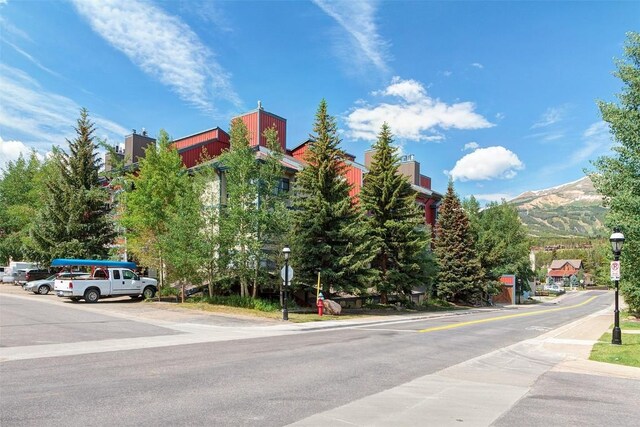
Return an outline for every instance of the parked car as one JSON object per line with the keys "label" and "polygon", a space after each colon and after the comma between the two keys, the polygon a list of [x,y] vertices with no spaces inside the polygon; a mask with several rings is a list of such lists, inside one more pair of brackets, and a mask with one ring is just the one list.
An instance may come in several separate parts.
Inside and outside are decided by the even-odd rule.
{"label": "parked car", "polygon": [[62,272],[64,273],[54,274],[44,279],[36,280],[27,282],[23,285],[23,289],[37,294],[45,295],[54,289],[54,283],[57,278],[61,279],[79,277],[89,277],[88,273],[80,272]]}
{"label": "parked car", "polygon": [[26,279],[25,281],[27,282],[44,279],[49,277],[52,273],[52,272],[46,269],[32,269],[27,271],[26,275]]}
{"label": "parked car", "polygon": [[555,293],[561,294],[565,293],[565,291],[563,287],[557,284],[549,284],[544,286],[544,290]]}

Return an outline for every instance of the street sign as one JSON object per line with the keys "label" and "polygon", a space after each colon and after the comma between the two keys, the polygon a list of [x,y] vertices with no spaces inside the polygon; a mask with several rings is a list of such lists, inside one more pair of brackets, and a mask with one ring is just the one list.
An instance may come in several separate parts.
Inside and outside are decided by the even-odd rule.
{"label": "street sign", "polygon": [[620,280],[620,261],[612,261],[610,265],[610,273],[611,279],[612,281],[619,280]]}
{"label": "street sign", "polygon": [[288,266],[288,277],[285,277],[285,274],[287,271],[285,267],[282,267],[280,274],[283,281],[286,281],[287,279],[290,281],[291,281],[294,275],[294,272],[291,266]]}

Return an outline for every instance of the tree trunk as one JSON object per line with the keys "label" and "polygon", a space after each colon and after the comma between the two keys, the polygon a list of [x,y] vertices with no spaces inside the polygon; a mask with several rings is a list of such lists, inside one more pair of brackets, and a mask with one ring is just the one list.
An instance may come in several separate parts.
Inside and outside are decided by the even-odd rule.
{"label": "tree trunk", "polygon": [[254,273],[253,283],[252,298],[256,299],[255,298],[257,297],[258,283],[258,277],[259,267],[259,263],[257,263]]}

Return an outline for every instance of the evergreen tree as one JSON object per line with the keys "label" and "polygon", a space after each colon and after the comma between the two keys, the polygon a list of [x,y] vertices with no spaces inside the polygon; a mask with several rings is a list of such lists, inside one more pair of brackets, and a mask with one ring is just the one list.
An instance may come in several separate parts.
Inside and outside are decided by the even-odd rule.
{"label": "evergreen tree", "polygon": [[368,265],[375,255],[370,249],[370,244],[367,240],[366,229],[361,225],[362,217],[349,195],[350,185],[345,178],[346,160],[345,153],[340,149],[335,118],[328,114],[326,100],[321,100],[317,111],[310,145],[307,150],[305,160],[307,164],[297,177],[296,188],[297,196],[294,207],[292,234],[292,265],[296,272],[296,281],[307,285],[315,284],[318,272],[320,272],[324,291],[328,293],[330,289],[350,291],[362,289],[370,283],[374,273]]}
{"label": "evergreen tree", "polygon": [[94,136],[95,126],[90,120],[86,109],[82,109],[75,130],[77,135],[75,139],[68,140],[69,152],[57,151],[52,158],[53,167],[46,184],[47,188],[44,206],[39,212],[38,219],[31,232],[35,249],[39,253],[42,262],[47,262],[56,257],[105,258],[109,252],[109,247],[115,237],[110,211],[108,191],[100,184],[98,173],[101,163]]}
{"label": "evergreen tree", "polygon": [[474,232],[474,240],[476,244],[476,250],[485,274],[485,284],[487,293],[497,293],[500,276],[504,274],[514,274],[524,282],[526,291],[528,281],[535,276],[531,269],[529,256],[530,250],[530,244],[524,224],[521,222],[516,208],[504,201],[500,204],[493,202],[489,204],[482,210],[475,211],[473,207],[477,203],[473,197],[469,202],[464,202],[465,210],[470,218],[471,228]]}
{"label": "evergreen tree", "polygon": [[625,47],[626,61],[617,61],[618,72],[614,73],[625,84],[619,96],[619,104],[599,101],[599,107],[604,121],[608,124],[617,144],[612,149],[613,155],[600,158],[593,163],[597,170],[591,177],[595,187],[604,197],[604,205],[610,208],[606,218],[606,224],[610,227],[620,227],[625,236],[625,242],[621,256],[622,269],[621,290],[631,311],[640,314],[640,244],[640,33],[630,31]]}
{"label": "evergreen tree", "polygon": [[450,180],[447,192],[441,205],[436,226],[435,251],[438,267],[437,293],[438,297],[451,301],[460,301],[470,303],[477,303],[482,294],[484,273],[475,250],[475,244],[467,215],[464,211],[458,197],[454,191],[453,184]]}
{"label": "evergreen tree", "polygon": [[159,286],[161,290],[165,285],[166,277],[165,266],[167,266],[166,253],[166,248],[170,243],[165,238],[170,228],[170,213],[178,211],[178,196],[186,192],[190,184],[186,170],[179,155],[166,131],[161,130],[157,139],[157,143],[147,146],[144,157],[140,159],[137,174],[131,174],[130,179],[133,183],[132,188],[122,198],[124,207],[120,222],[126,231],[127,243],[127,248],[141,264],[157,269],[159,273]]}
{"label": "evergreen tree", "polygon": [[416,204],[416,193],[407,180],[398,170],[400,164],[389,127],[385,122],[373,147],[375,151],[370,169],[366,176],[360,195],[361,206],[365,213],[368,235],[374,245],[376,255],[371,267],[376,269],[378,274],[375,285],[381,296],[381,302],[386,305],[388,292],[404,294],[410,293],[412,288],[425,285],[428,281],[427,268],[429,261],[429,235],[424,223],[424,218]]}

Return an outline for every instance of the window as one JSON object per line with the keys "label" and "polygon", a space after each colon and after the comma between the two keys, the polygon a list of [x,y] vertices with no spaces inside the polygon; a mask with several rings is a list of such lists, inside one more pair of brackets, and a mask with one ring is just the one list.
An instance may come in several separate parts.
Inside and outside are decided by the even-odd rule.
{"label": "window", "polygon": [[118,270],[114,270],[113,273],[113,278],[117,280],[121,279],[120,278],[120,271]]}
{"label": "window", "polygon": [[123,275],[123,279],[133,279],[135,278],[135,274],[132,271],[128,270],[124,270],[122,271]]}
{"label": "window", "polygon": [[290,188],[290,180],[287,178],[282,178],[279,183],[278,190],[280,192],[289,192]]}

